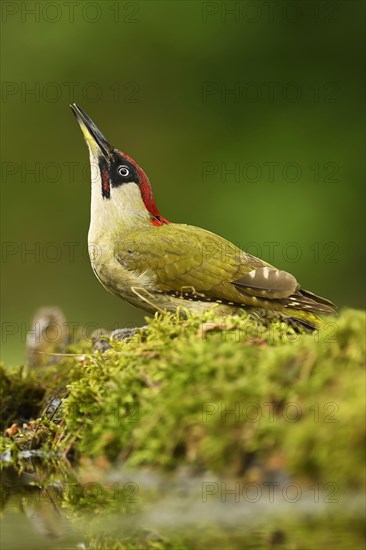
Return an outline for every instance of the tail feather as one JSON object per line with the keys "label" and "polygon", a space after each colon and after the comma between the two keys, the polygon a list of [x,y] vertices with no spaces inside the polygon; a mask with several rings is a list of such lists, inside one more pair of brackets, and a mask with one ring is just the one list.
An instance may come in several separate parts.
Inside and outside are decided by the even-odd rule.
{"label": "tail feather", "polygon": [[301,294],[314,300],[318,303],[329,306],[335,313],[337,308],[335,304],[329,300],[319,296],[307,290],[302,289],[300,290]]}
{"label": "tail feather", "polygon": [[336,306],[330,301],[326,299],[316,295],[307,290],[299,289],[294,294],[287,298],[286,302],[285,307],[290,308],[294,310],[300,310],[307,311],[313,313],[336,314]]}
{"label": "tail feather", "polygon": [[305,330],[307,332],[312,332],[319,328],[319,324],[320,320],[315,316],[309,319],[305,319],[292,316],[285,319],[286,323],[290,326],[297,332],[299,332],[299,329]]}

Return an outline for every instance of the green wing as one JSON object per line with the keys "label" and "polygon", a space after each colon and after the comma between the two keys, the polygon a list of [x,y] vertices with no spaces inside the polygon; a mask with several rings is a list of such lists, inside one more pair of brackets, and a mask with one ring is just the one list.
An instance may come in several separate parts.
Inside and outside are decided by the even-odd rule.
{"label": "green wing", "polygon": [[206,230],[191,226],[176,224],[168,224],[128,234],[125,241],[118,243],[114,255],[123,267],[137,273],[153,273],[156,278],[155,289],[167,292],[181,292],[212,300],[223,300],[252,305],[260,305],[255,297],[274,300],[290,296],[298,286],[296,279],[287,272],[277,270],[268,264],[242,251],[232,243]]}

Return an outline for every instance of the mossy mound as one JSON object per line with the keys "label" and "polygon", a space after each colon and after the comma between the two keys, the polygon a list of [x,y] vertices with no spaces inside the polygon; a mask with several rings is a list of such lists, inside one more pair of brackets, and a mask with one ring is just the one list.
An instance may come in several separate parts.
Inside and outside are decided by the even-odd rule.
{"label": "mossy mound", "polygon": [[[298,334],[279,322],[265,328],[248,318],[231,317],[223,322],[210,313],[203,318],[192,316],[183,321],[172,315],[156,316],[144,331],[121,343],[115,341],[107,352],[91,352],[90,341],[74,344],[70,351],[82,355],[81,359],[70,357],[53,367],[43,367],[23,377],[23,384],[33,387],[42,380],[43,391],[49,398],[57,387],[64,388],[62,408],[58,412],[58,422],[42,440],[43,447],[73,454],[74,458],[103,456],[110,462],[122,462],[133,468],[145,466],[169,470],[188,464],[195,471],[209,471],[227,477],[263,478],[268,472],[281,471],[325,484],[332,483],[354,489],[363,482],[364,438],[364,353],[365,313],[347,309],[337,318],[327,320],[320,331],[313,334]],[[15,438],[15,443],[21,447],[23,440]]]}
{"label": "mossy mound", "polygon": [[[69,346],[59,363],[11,371],[0,370],[3,402],[3,429],[15,423],[18,428],[0,440],[1,450],[6,451],[3,478],[6,509],[18,501],[37,511],[57,509],[52,516],[52,536],[63,536],[59,518],[67,518],[77,530],[72,543],[80,542],[78,530],[83,532],[88,547],[98,549],[143,549],[228,548],[269,549],[362,548],[364,544],[360,500],[364,479],[365,412],[364,407],[364,359],[365,313],[349,309],[336,318],[325,321],[320,331],[313,334],[298,333],[278,322],[265,327],[248,318],[228,318],[224,322],[211,313],[202,318],[191,316],[184,321],[173,315],[158,316],[148,321],[148,327],[125,342],[111,342],[107,352],[93,351],[91,341],[78,341]],[[14,527],[14,547],[19,547],[19,537]],[[73,467],[61,460],[61,454],[70,458]]]}

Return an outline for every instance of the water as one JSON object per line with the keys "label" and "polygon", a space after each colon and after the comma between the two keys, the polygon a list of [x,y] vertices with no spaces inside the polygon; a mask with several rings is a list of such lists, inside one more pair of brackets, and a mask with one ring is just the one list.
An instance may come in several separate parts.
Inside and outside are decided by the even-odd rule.
{"label": "water", "polygon": [[344,494],[335,486],[319,487],[283,476],[260,484],[254,481],[244,483],[239,480],[222,480],[209,473],[200,475],[185,468],[173,474],[164,476],[150,470],[130,471],[123,467],[113,468],[103,461],[85,462],[76,468],[60,458],[27,451],[20,455],[14,465],[9,454],[3,456],[1,480],[2,494],[1,549],[120,549],[181,549],[213,547],[227,549],[299,549],[364,549],[362,526],[364,502],[360,492]]}

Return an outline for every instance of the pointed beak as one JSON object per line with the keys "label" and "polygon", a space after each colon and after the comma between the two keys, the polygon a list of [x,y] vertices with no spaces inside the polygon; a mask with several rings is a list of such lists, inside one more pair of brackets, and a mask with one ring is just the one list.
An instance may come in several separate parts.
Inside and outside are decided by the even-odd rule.
{"label": "pointed beak", "polygon": [[95,157],[98,158],[101,154],[107,162],[113,152],[113,148],[90,118],[77,104],[74,103],[70,105],[71,109],[77,120],[83,133],[85,139]]}

